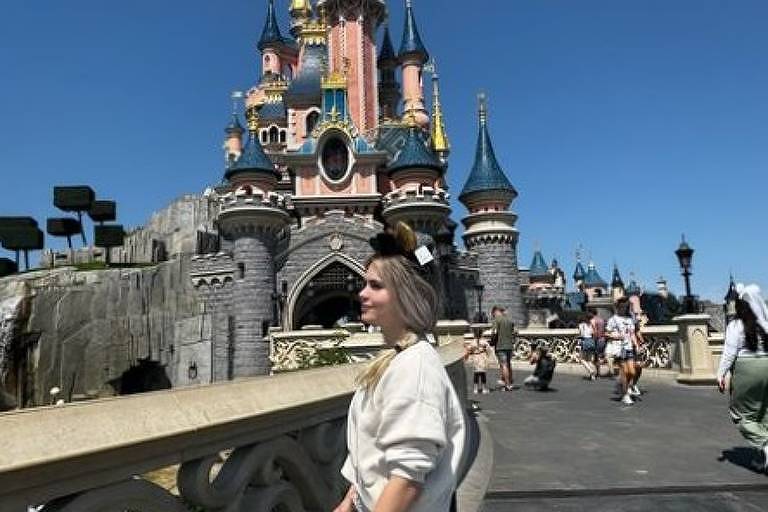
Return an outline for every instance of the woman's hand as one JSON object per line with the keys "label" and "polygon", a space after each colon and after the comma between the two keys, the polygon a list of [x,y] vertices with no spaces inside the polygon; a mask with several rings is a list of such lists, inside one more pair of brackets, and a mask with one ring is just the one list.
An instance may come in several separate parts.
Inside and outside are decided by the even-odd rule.
{"label": "woman's hand", "polygon": [[726,378],[725,376],[722,376],[718,377],[717,382],[718,389],[721,393],[725,393],[726,387],[727,389],[727,383]]}
{"label": "woman's hand", "polygon": [[412,504],[417,500],[421,493],[421,485],[401,477],[397,476],[391,476],[383,491],[375,507],[374,512],[406,512],[410,509]]}

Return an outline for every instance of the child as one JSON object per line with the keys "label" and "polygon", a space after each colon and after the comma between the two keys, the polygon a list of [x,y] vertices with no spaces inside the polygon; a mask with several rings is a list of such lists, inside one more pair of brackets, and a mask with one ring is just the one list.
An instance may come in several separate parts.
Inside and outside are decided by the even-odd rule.
{"label": "child", "polygon": [[480,392],[484,394],[489,393],[486,374],[489,362],[491,347],[484,338],[480,337],[465,345],[465,353],[464,358],[469,360],[473,367],[474,377],[474,384],[473,393],[477,394]]}
{"label": "child", "polygon": [[540,344],[535,352],[533,352],[530,359],[530,363],[536,365],[533,374],[524,381],[525,385],[539,391],[545,391],[549,389],[549,385],[553,377],[556,364],[556,360],[549,354],[546,345]]}

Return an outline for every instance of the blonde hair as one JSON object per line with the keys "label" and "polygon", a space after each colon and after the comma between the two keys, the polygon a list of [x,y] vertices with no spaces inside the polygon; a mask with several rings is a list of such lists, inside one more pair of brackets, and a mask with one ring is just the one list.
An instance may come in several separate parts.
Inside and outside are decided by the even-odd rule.
{"label": "blonde hair", "polygon": [[396,344],[396,349],[386,350],[379,354],[357,378],[356,383],[370,391],[373,391],[398,351],[404,350],[417,342],[428,333],[432,332],[437,322],[437,306],[438,298],[434,289],[418,272],[414,264],[403,256],[375,256],[369,260],[366,269],[375,264],[384,286],[390,292],[395,312],[402,322],[408,334]]}

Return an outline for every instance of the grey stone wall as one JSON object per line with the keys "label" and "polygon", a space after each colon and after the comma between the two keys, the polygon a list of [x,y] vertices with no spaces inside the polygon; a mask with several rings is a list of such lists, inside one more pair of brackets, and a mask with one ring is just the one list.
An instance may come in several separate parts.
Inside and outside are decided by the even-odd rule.
{"label": "grey stone wall", "polygon": [[197,296],[189,281],[189,258],[180,258],[157,266],[140,269],[121,269],[79,272],[70,268],[29,273],[0,281],[0,295],[24,280],[29,310],[22,326],[22,333],[39,333],[32,361],[34,387],[26,405],[48,403],[48,389],[56,386],[62,389],[62,398],[69,399],[70,395],[110,395],[114,389],[107,383],[118,381],[124,373],[141,360],[155,361],[164,366],[169,379],[174,385],[180,345],[201,341],[197,335],[199,306]]}
{"label": "grey stone wall", "polygon": [[498,305],[507,309],[507,314],[519,327],[524,325],[524,318],[518,270],[517,251],[517,241],[507,242],[499,240],[481,242],[473,248],[477,255],[477,263],[479,271],[480,281],[484,286],[483,307],[487,314],[494,305]]}

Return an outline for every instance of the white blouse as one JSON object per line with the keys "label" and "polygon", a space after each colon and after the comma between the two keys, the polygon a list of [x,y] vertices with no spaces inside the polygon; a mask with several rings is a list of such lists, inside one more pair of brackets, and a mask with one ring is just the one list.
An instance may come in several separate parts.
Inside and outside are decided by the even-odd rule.
{"label": "white blouse", "polygon": [[361,388],[355,394],[349,408],[347,431],[348,456],[341,471],[343,476],[355,487],[362,506],[372,511],[391,476],[398,476],[421,484],[422,488],[419,498],[409,510],[413,512],[447,511],[456,485],[465,445],[466,430],[463,410],[452,384],[435,349],[425,341],[420,341],[396,355],[372,394]]}
{"label": "white blouse", "polygon": [[719,379],[723,378],[732,368],[737,358],[742,357],[763,357],[768,356],[762,349],[761,343],[756,353],[745,348],[745,334],[743,322],[738,318],[728,323],[726,329],[724,346],[717,375]]}

